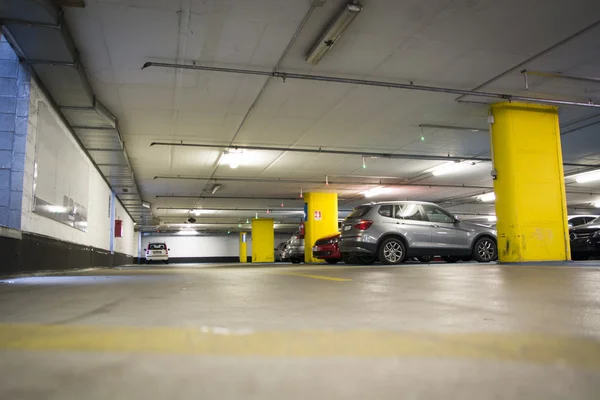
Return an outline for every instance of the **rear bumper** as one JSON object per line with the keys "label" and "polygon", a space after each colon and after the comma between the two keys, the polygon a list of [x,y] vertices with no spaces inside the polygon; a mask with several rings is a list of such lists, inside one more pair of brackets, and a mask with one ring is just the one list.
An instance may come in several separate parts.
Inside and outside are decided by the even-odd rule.
{"label": "rear bumper", "polygon": [[359,237],[355,238],[349,237],[351,238],[342,238],[338,243],[339,251],[344,254],[355,255],[376,254],[377,250],[377,244],[375,243],[361,241]]}
{"label": "rear bumper", "polygon": [[583,255],[583,254],[588,255],[600,255],[600,242],[593,241],[589,239],[586,238],[582,239],[575,239],[570,242],[571,252],[572,254]]}
{"label": "rear bumper", "polygon": [[288,254],[288,258],[293,258],[304,257],[305,253],[304,247],[295,247],[291,249]]}
{"label": "rear bumper", "polygon": [[168,261],[169,258],[168,255],[147,255],[146,258],[147,261]]}

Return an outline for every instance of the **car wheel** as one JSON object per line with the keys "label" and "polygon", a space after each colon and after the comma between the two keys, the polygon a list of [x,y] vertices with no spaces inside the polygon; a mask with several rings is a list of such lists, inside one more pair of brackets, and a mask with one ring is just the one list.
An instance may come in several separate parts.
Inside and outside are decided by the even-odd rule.
{"label": "car wheel", "polygon": [[292,258],[290,259],[291,263],[296,264],[298,264],[302,261],[301,260],[296,258]]}
{"label": "car wheel", "polygon": [[421,262],[422,263],[429,263],[433,260],[433,256],[421,256],[417,257],[417,260]]}
{"label": "car wheel", "polygon": [[488,237],[484,237],[477,240],[475,244],[473,253],[473,257],[476,261],[481,263],[495,261],[497,258],[497,247],[496,242],[492,239]]}
{"label": "car wheel", "polygon": [[573,261],[579,261],[588,260],[589,258],[589,256],[584,255],[572,254],[572,257],[571,257]]}
{"label": "car wheel", "polygon": [[441,257],[445,262],[450,263],[455,263],[459,261],[460,259],[460,257],[454,256],[443,256]]}
{"label": "car wheel", "polygon": [[379,260],[384,264],[392,265],[399,264],[404,261],[406,254],[405,247],[401,239],[395,238],[389,238],[384,240],[379,249]]}
{"label": "car wheel", "polygon": [[167,260],[165,260],[165,264],[169,264],[169,261]]}
{"label": "car wheel", "polygon": [[333,264],[331,265],[337,264],[339,260],[335,259],[326,259],[326,262],[329,264]]}
{"label": "car wheel", "polygon": [[361,265],[371,265],[375,262],[376,258],[375,256],[367,255],[356,256],[356,262]]}

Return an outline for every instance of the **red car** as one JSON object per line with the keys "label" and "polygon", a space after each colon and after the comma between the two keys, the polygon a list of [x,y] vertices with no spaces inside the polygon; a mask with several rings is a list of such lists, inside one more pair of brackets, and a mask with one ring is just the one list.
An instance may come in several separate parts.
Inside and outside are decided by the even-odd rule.
{"label": "red car", "polygon": [[318,239],[312,249],[313,253],[313,257],[324,260],[330,264],[335,264],[342,260],[342,256],[339,250],[338,244],[340,233],[337,233],[333,235]]}

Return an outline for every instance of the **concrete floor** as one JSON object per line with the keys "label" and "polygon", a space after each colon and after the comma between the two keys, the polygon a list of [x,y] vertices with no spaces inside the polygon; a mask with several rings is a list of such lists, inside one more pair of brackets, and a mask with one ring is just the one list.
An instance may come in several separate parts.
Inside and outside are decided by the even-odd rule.
{"label": "concrete floor", "polygon": [[498,399],[529,398],[600,398],[600,267],[503,266],[478,264],[451,265],[441,264],[391,267],[297,266],[148,266],[0,280],[0,399],[12,399],[257,398],[285,399],[444,398]]}

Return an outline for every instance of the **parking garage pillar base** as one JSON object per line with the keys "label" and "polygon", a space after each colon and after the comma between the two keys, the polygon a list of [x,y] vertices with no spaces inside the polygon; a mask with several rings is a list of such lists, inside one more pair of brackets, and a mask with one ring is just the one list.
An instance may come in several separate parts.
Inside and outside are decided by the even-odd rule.
{"label": "parking garage pillar base", "polygon": [[305,262],[318,262],[323,260],[314,259],[312,255],[312,247],[318,239],[338,232],[338,198],[336,193],[320,193],[313,192],[305,194],[304,198],[307,205],[307,215],[305,225]]}
{"label": "parking garage pillar base", "polygon": [[252,263],[274,262],[274,224],[273,219],[252,219]]}
{"label": "parking garage pillar base", "polygon": [[497,225],[498,235],[498,253],[500,262],[556,261],[570,260],[566,200],[558,115],[557,107],[514,102],[505,102],[492,105],[493,122],[491,126],[492,146],[494,164]]}
{"label": "parking garage pillar base", "polygon": [[246,263],[247,261],[247,233],[245,232],[240,232],[239,237],[239,259],[240,263]]}

